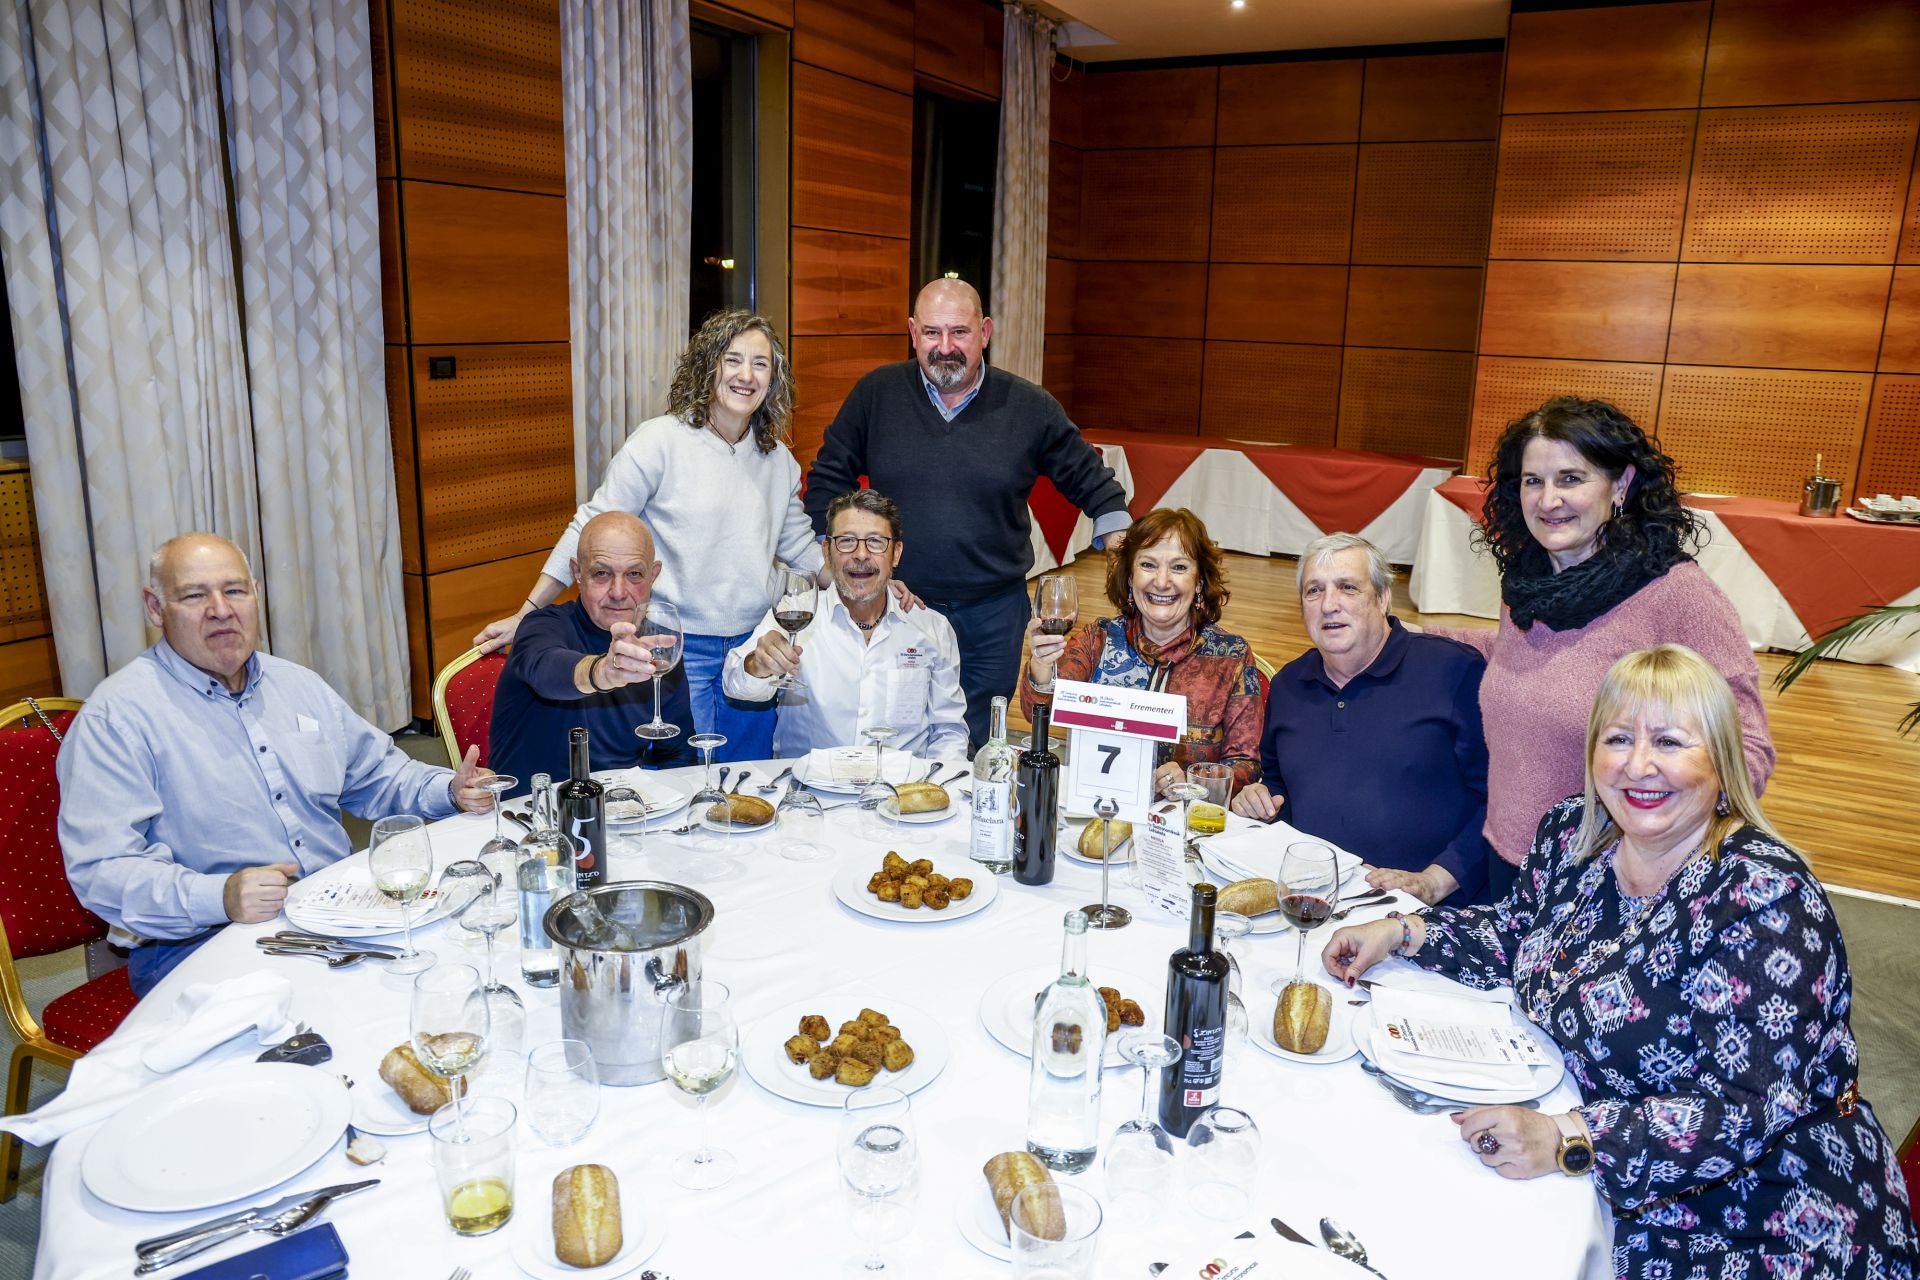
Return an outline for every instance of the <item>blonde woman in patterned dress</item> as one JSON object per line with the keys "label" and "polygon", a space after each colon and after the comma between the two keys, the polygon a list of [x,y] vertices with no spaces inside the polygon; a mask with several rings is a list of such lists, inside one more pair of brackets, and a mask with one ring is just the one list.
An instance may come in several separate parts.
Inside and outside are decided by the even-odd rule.
{"label": "blonde woman in patterned dress", "polygon": [[1852,990],[1842,939],[1821,885],[1760,810],[1743,758],[1740,720],[1728,682],[1696,652],[1673,644],[1625,655],[1604,678],[1589,720],[1585,790],[1548,811],[1508,898],[1492,907],[1438,908],[1335,932],[1322,955],[1330,974],[1352,981],[1390,953],[1478,988],[1511,987],[1516,1005],[1557,1040],[1586,1102],[1557,1117],[1513,1106],[1471,1107],[1454,1115],[1461,1136],[1499,1176],[1590,1175],[1617,1217],[1613,1267],[1621,1280],[1913,1280],[1920,1272],[1920,1244],[1894,1147],[1857,1091],[1857,1050],[1848,1021]]}

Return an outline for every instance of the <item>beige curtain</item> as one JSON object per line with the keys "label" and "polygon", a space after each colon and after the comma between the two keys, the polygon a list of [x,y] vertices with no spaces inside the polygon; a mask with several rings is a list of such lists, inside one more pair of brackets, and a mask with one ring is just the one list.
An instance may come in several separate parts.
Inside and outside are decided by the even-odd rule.
{"label": "beige curtain", "polygon": [[690,65],[687,0],[566,0],[561,11],[576,483],[581,501],[592,493],[610,461],[636,424],[666,411],[673,369],[688,336],[691,142]]}
{"label": "beige curtain", "polygon": [[992,345],[994,365],[1038,383],[1043,373],[1047,247],[1050,98],[1054,23],[1020,3],[1005,5],[1002,87],[991,293],[995,327]]}

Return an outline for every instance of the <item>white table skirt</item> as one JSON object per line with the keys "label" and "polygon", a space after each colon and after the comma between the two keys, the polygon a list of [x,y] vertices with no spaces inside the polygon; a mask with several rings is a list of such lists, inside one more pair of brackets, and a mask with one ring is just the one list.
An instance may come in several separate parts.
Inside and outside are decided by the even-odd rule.
{"label": "white table skirt", "polygon": [[[612,859],[614,879],[665,878],[699,886],[719,908],[704,951],[704,972],[732,988],[742,1029],[770,1010],[814,995],[831,1022],[851,1015],[831,992],[857,982],[940,1018],[953,1050],[947,1070],[912,1101],[924,1158],[917,1227],[894,1251],[909,1277],[1003,1277],[1008,1268],[968,1246],[955,1225],[955,1206],[982,1195],[981,1164],[994,1152],[1022,1147],[1028,1062],[989,1039],[976,1010],[984,988],[1012,970],[1057,964],[1063,912],[1098,897],[1098,871],[1062,858],[1054,885],[1034,890],[1003,879],[998,900],[975,917],[925,926],[876,923],[836,903],[828,882],[845,862],[876,865],[886,846],[860,837],[852,810],[832,815],[837,857],[805,865],[778,857],[779,833],[737,840],[750,874],[704,886],[683,840],[649,834],[644,854]],[[1275,1215],[1308,1230],[1327,1214],[1363,1238],[1381,1272],[1398,1280],[1524,1276],[1542,1279],[1609,1274],[1610,1224],[1589,1182],[1554,1176],[1508,1183],[1481,1167],[1448,1118],[1410,1115],[1361,1073],[1357,1061],[1318,1067],[1281,1061],[1248,1044],[1228,1060],[1224,1099],[1249,1110],[1264,1130],[1263,1162],[1247,1223],[1206,1222],[1175,1203],[1156,1225],[1127,1215],[1110,1216],[1097,1267],[1099,1277],[1144,1278],[1148,1262],[1207,1258],[1218,1243]],[[363,1172],[336,1150],[303,1174],[249,1202],[375,1174],[385,1183],[326,1212],[346,1242],[356,1280],[439,1280],[460,1264],[481,1280],[516,1276],[508,1239],[524,1215],[545,1223],[551,1174],[566,1165],[600,1159],[619,1169],[628,1213],[666,1217],[669,1236],[648,1266],[677,1280],[840,1275],[851,1253],[832,1150],[839,1113],[777,1099],[741,1073],[708,1104],[714,1139],[740,1158],[732,1184],[704,1194],[679,1189],[665,1166],[697,1139],[693,1106],[668,1084],[603,1089],[601,1119],[586,1140],[560,1152],[545,1150],[521,1124],[516,1220],[494,1236],[460,1240],[443,1225],[425,1134],[388,1138],[385,1164]],[[334,1041],[337,1068],[376,1091],[378,1056],[405,1036],[405,994],[385,986],[374,963],[340,972],[303,959],[264,959],[251,939],[276,923],[228,928],[188,960],[127,1020],[126,1031],[156,1020],[183,986],[271,965],[295,982],[294,1013]],[[47,1163],[37,1278],[126,1277],[135,1240],[188,1226],[213,1212],[149,1216],[111,1208],[81,1185],[81,1157],[96,1127],[62,1140]],[[1113,966],[1158,981],[1169,953],[1183,945],[1184,922],[1152,917],[1117,875],[1115,899],[1140,910],[1131,928],[1089,936],[1092,974]],[[1243,943],[1251,1015],[1267,1019],[1266,972],[1292,966],[1291,933]],[[438,862],[472,854],[492,831],[491,819],[460,816],[432,827]],[[1101,1128],[1106,1134],[1135,1112],[1140,1081],[1131,1068],[1106,1077]],[[526,991],[530,1044],[559,1036],[558,1002],[553,991]],[[965,860],[966,817],[962,814],[905,855]],[[478,963],[451,925],[421,931],[422,945]],[[253,1056],[251,1039],[216,1051],[202,1063]],[[1568,1082],[1544,1103],[1556,1112],[1578,1101]],[[517,978],[516,950],[503,945],[501,971]],[[1154,1020],[1161,1016],[1162,991],[1141,992]],[[1100,1193],[1098,1169],[1080,1179]]]}

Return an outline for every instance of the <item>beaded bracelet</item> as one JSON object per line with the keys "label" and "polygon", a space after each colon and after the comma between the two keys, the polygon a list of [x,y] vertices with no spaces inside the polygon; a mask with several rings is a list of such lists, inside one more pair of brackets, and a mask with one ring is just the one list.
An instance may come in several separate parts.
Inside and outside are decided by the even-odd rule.
{"label": "beaded bracelet", "polygon": [[1391,954],[1403,957],[1409,956],[1413,949],[1413,943],[1409,917],[1398,911],[1389,911],[1386,918],[1398,921],[1401,928],[1401,939],[1399,944],[1393,948]]}

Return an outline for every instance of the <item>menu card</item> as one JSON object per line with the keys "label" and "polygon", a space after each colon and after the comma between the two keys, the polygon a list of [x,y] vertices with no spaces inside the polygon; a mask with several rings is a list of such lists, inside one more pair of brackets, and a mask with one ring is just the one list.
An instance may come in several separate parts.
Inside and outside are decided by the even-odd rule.
{"label": "menu card", "polygon": [[1152,905],[1181,919],[1187,918],[1191,904],[1191,895],[1187,878],[1181,808],[1178,802],[1169,801],[1156,805],[1149,811],[1145,824],[1136,828],[1132,837],[1140,871],[1142,891]]}
{"label": "menu card", "polygon": [[1392,1049],[1406,1054],[1455,1062],[1502,1067],[1528,1067],[1548,1064],[1538,1041],[1514,1023],[1507,1005],[1427,994],[1409,997],[1404,993],[1375,989],[1376,1030]]}

